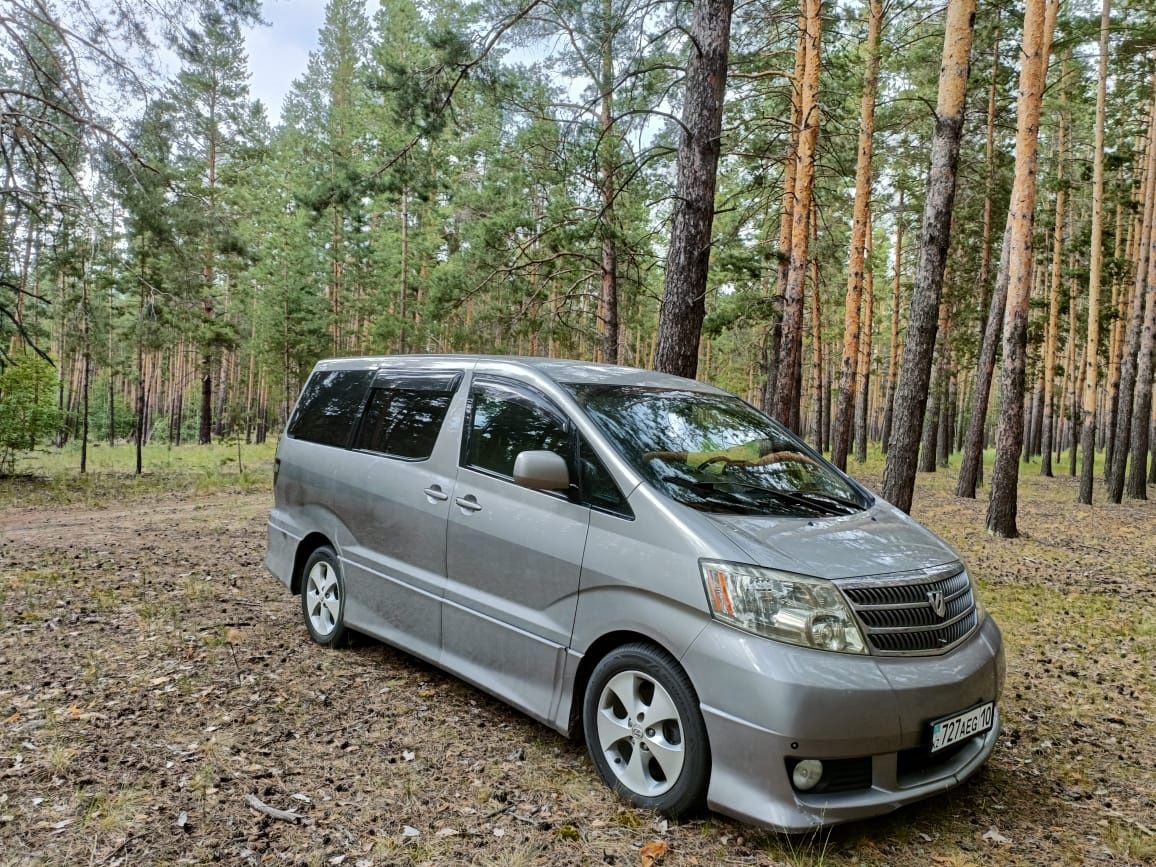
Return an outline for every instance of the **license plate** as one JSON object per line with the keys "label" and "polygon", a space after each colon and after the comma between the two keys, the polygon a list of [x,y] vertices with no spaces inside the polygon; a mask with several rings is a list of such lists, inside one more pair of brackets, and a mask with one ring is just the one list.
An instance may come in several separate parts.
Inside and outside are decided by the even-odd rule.
{"label": "license plate", "polygon": [[932,742],[930,752],[934,753],[954,744],[988,730],[992,727],[994,720],[994,702],[990,702],[958,714],[935,721],[931,725]]}

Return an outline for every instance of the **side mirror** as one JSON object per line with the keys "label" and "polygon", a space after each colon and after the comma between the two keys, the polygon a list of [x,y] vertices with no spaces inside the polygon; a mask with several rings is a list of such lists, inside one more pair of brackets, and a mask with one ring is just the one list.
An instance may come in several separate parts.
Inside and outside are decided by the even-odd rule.
{"label": "side mirror", "polygon": [[571,483],[569,468],[564,458],[553,452],[542,450],[521,451],[516,458],[513,471],[514,481],[524,487],[536,490],[567,490]]}

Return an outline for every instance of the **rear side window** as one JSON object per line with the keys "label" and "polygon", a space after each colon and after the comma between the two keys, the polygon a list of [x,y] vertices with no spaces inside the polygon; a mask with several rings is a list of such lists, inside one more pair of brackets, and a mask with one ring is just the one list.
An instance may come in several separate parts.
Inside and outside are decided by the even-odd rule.
{"label": "rear side window", "polygon": [[466,459],[467,465],[512,479],[515,460],[519,452],[531,450],[550,450],[569,460],[570,439],[564,420],[540,401],[519,389],[499,382],[475,383],[471,393],[472,412]]}
{"label": "rear side window", "polygon": [[293,438],[331,446],[346,447],[370,382],[375,372],[371,370],[316,371],[307,383],[301,394],[288,434]]}
{"label": "rear side window", "polygon": [[448,375],[411,376],[377,379],[371,392],[355,447],[359,449],[408,460],[427,460],[431,455],[460,376]]}

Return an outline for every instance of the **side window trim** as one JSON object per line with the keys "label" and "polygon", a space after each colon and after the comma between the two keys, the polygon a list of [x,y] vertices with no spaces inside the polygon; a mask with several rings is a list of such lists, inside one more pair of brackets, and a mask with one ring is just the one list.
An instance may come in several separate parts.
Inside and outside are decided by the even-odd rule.
{"label": "side window trim", "polygon": [[[403,378],[410,381],[426,379],[433,380],[448,378],[447,372],[427,369],[412,370],[384,368],[378,370],[371,379],[358,411],[358,416],[346,448],[357,453],[410,463],[420,463],[430,460],[432,455],[422,458],[414,458],[371,449],[358,447],[366,417],[368,406],[376,390],[389,390],[398,387],[390,384],[391,379],[395,381]],[[448,385],[444,391],[440,389],[428,389],[450,396],[451,401],[461,385],[464,375],[462,371],[453,372]],[[448,413],[448,409],[438,429],[437,439],[440,439]]]}
{"label": "side window trim", "polygon": [[[469,457],[474,427],[475,397],[475,388],[489,384],[497,385],[511,390],[526,398],[560,424],[567,437],[567,461],[572,477],[576,471],[576,462],[574,458],[576,443],[576,429],[570,418],[547,396],[537,389],[518,380],[493,374],[475,374],[470,382],[459,455],[459,467],[513,484],[513,477],[470,463]],[[559,491],[539,491],[556,499],[560,498],[581,505],[585,504],[568,493]],[[581,486],[572,484],[571,491]]]}

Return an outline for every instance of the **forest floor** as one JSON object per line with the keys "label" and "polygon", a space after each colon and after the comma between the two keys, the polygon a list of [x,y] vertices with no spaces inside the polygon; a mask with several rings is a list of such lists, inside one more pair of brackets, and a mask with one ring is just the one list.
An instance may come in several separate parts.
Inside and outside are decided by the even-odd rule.
{"label": "forest floor", "polygon": [[[0,864],[145,864],[180,863],[568,865],[644,863],[641,847],[656,841],[670,848],[656,865],[789,865],[1152,864],[1156,850],[1156,504],[1076,506],[1076,484],[1068,478],[1042,480],[1034,464],[1023,469],[1019,541],[993,540],[983,532],[984,503],[951,497],[954,470],[921,477],[914,513],[964,555],[1007,639],[1008,678],[1002,706],[1006,729],[986,769],[952,792],[883,817],[797,838],[762,832],[711,814],[677,825],[622,805],[599,782],[584,749],[463,683],[386,646],[368,640],[342,652],[309,643],[296,601],[263,569],[264,523],[270,504],[267,468],[254,479],[160,474],[143,483],[99,475],[86,482],[8,482],[0,489]],[[248,806],[247,796],[296,815],[296,822],[273,819]],[[879,484],[878,459],[858,471],[869,486]]]}

